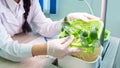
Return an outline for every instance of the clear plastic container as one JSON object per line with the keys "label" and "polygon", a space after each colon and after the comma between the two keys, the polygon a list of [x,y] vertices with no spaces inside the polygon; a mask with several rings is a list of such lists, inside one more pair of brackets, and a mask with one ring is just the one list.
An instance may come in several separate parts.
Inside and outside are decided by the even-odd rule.
{"label": "clear plastic container", "polygon": [[92,61],[88,62],[90,61],[85,61],[75,57],[69,56],[64,57],[66,58],[60,59],[58,61],[58,63],[59,67],[64,68],[98,68],[99,65],[101,61],[101,54],[103,50],[103,47],[101,47],[101,52],[98,56],[97,59],[93,60],[95,61]]}

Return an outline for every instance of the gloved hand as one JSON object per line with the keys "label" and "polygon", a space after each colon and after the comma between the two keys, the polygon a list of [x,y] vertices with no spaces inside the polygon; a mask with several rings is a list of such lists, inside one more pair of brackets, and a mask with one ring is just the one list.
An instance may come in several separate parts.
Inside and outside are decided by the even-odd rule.
{"label": "gloved hand", "polygon": [[70,13],[69,15],[68,13],[67,20],[70,21],[74,19],[79,19],[83,20],[87,22],[92,19],[96,20],[100,20],[101,19],[97,17],[89,14],[87,13]]}
{"label": "gloved hand", "polygon": [[65,57],[65,56],[73,53],[80,52],[80,50],[76,48],[69,48],[69,46],[72,42],[74,38],[74,36],[72,35],[69,37],[58,39],[51,40],[47,42],[47,51],[48,55],[50,55],[60,59],[61,58]]}

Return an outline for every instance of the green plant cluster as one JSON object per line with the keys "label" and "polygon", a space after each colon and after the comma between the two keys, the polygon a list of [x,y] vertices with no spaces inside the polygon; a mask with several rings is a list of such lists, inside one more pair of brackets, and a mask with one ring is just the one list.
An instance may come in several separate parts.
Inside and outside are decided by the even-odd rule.
{"label": "green plant cluster", "polygon": [[71,47],[76,47],[81,49],[85,51],[83,52],[92,53],[93,53],[96,47],[100,47],[101,46],[100,41],[100,37],[102,32],[103,26],[103,22],[99,20],[92,20],[88,22],[82,21],[84,20],[79,20],[67,21],[67,18],[65,18],[64,23],[62,25],[62,32],[57,36],[60,38],[72,35],[74,35],[75,38],[74,39],[70,46]]}

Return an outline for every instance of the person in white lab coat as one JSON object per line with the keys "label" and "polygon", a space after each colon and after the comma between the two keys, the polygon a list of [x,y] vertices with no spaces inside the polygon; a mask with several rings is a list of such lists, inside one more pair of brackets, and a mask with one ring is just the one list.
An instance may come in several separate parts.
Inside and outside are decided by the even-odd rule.
{"label": "person in white lab coat", "polygon": [[[42,44],[35,43],[34,45],[22,44],[18,43],[18,42],[13,40],[12,37],[13,36],[16,34],[21,33],[21,32],[28,33],[32,31],[34,28],[35,32],[36,32],[45,37],[52,37],[60,33],[61,29],[62,20],[58,21],[54,21],[54,22],[50,19],[45,17],[45,16],[41,10],[41,8],[38,0],[0,0],[0,57],[2,57],[9,60],[18,62],[21,61],[26,58],[39,55],[49,55],[53,56],[57,58],[62,58],[67,55],[77,52],[81,51],[80,50],[76,48],[68,48],[69,45],[72,41],[74,37],[75,36],[72,36],[60,39],[55,39]],[[67,20],[71,20],[75,18],[77,19],[81,19],[87,21],[88,21],[91,19],[100,19],[96,17],[86,13],[70,13],[72,14],[68,14],[67,18],[69,19]]]}

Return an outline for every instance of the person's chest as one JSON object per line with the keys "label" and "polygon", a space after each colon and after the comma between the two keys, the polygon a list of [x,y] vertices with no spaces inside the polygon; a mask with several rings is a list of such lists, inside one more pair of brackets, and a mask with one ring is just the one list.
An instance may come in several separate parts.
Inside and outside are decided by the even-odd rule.
{"label": "person's chest", "polygon": [[[12,35],[22,32],[22,29],[21,28],[24,22],[24,15],[25,11],[24,10],[23,5],[17,5],[14,10],[12,10],[8,7],[4,5],[3,8],[5,9],[2,10],[1,17],[1,21],[3,25],[8,33],[9,34],[12,36]],[[27,19],[30,24],[31,17],[31,13],[29,16],[28,14],[28,19]]]}
{"label": "person's chest", "polygon": [[13,35],[14,34],[19,33],[21,31],[21,27],[24,21],[23,14],[25,13],[21,10],[18,10],[20,11],[16,13],[9,10],[10,9],[4,9],[6,10],[2,13],[1,14],[1,21],[4,27],[8,33]]}

